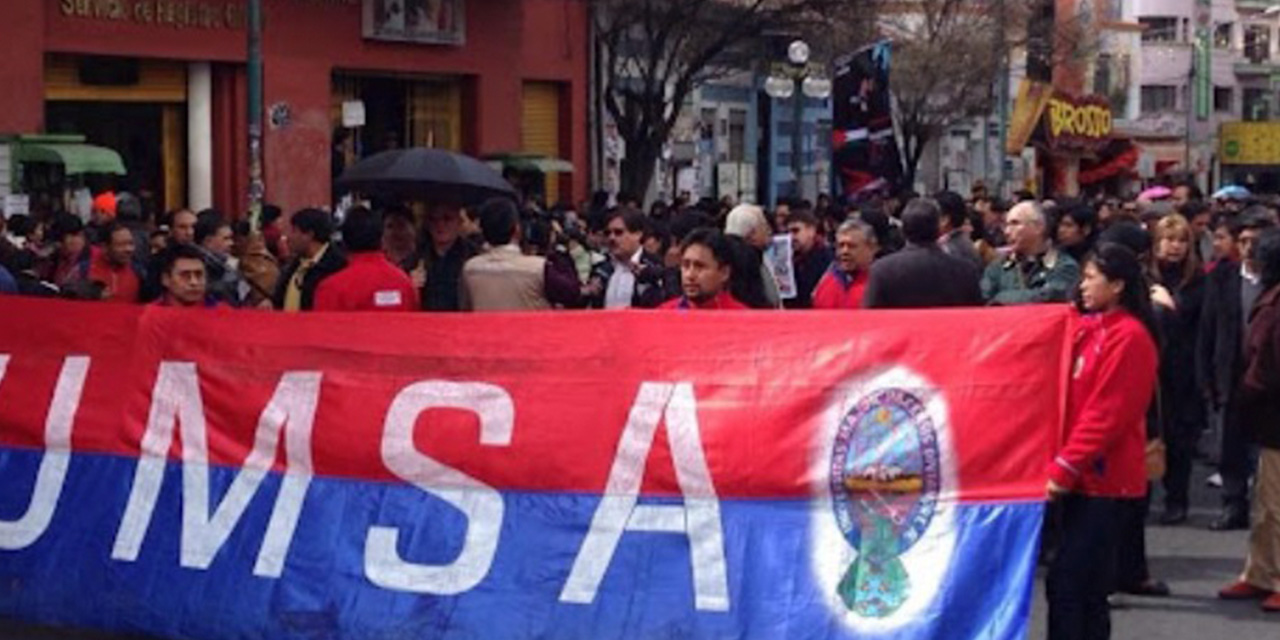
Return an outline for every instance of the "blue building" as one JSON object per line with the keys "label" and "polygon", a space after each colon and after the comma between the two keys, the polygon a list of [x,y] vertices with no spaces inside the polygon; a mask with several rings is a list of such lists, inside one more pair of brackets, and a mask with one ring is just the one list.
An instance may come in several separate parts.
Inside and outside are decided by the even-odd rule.
{"label": "blue building", "polygon": [[[810,99],[799,92],[789,99],[773,99],[763,91],[764,76],[757,78],[757,90],[762,118],[768,133],[762,141],[759,156],[763,158],[760,200],[772,206],[780,199],[800,197],[812,201],[821,193],[831,194],[832,116],[832,99]],[[800,130],[802,154],[802,170],[798,180],[793,168],[793,137],[795,133],[795,102],[797,98],[804,100]]]}

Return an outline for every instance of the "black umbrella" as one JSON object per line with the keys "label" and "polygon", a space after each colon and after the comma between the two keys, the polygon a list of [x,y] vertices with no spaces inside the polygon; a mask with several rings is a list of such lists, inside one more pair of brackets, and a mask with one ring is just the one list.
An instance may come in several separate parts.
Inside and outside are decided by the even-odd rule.
{"label": "black umbrella", "polygon": [[496,196],[515,197],[515,190],[501,175],[485,163],[468,156],[444,150],[428,148],[412,148],[382,152],[367,158],[348,168],[336,183],[338,188],[377,197],[473,204]]}

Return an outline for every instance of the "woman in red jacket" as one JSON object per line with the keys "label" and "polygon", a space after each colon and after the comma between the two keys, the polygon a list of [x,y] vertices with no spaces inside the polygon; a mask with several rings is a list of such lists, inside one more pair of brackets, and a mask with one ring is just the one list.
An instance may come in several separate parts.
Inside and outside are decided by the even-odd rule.
{"label": "woman in red jacket", "polygon": [[1144,497],[1148,488],[1145,464],[1146,413],[1154,395],[1158,358],[1149,292],[1140,261],[1131,250],[1115,244],[1103,244],[1086,263],[1078,300],[1083,314],[1078,323],[1073,348],[1071,378],[1068,394],[1065,439],[1049,466],[1047,491],[1052,499],[1062,501],[1062,542],[1046,582],[1049,605],[1049,638],[1053,640],[1109,638],[1110,630],[1108,595],[1114,583],[1114,558],[1123,519],[1123,501]]}

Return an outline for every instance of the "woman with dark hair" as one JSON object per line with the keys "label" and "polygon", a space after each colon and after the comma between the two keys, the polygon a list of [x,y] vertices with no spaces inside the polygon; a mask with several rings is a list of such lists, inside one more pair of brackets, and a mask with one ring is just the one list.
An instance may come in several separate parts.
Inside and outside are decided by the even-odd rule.
{"label": "woman with dark hair", "polygon": [[1098,214],[1092,206],[1082,202],[1060,204],[1056,209],[1054,218],[1056,222],[1054,237],[1057,248],[1071,257],[1079,264],[1083,264],[1087,255],[1093,248],[1097,238],[1098,224]]}
{"label": "woman with dark hair", "polygon": [[1163,481],[1165,492],[1165,508],[1159,522],[1164,525],[1180,524],[1187,520],[1190,480],[1194,450],[1205,422],[1205,411],[1196,380],[1196,343],[1203,300],[1205,279],[1196,248],[1196,234],[1188,221],[1182,215],[1172,214],[1160,220],[1156,225],[1150,272],[1153,280],[1152,295],[1162,340],[1158,407],[1160,428],[1167,450],[1167,468]]}
{"label": "woman with dark hair", "polygon": [[1155,337],[1156,328],[1143,266],[1134,253],[1121,245],[1104,244],[1086,261],[1077,299],[1081,314],[1073,344],[1071,378],[1068,391],[1065,438],[1048,470],[1047,493],[1060,504],[1062,516],[1061,543],[1046,580],[1050,639],[1108,638],[1110,630],[1108,595],[1115,580],[1116,563],[1104,560],[1115,556],[1126,516],[1124,501],[1144,498],[1147,492],[1146,447],[1146,412],[1154,393],[1157,375],[1158,354]]}
{"label": "woman with dark hair", "polygon": [[1218,593],[1224,599],[1262,599],[1262,610],[1280,613],[1280,229],[1269,229],[1261,235],[1254,249],[1254,258],[1261,266],[1262,293],[1252,310],[1246,342],[1246,369],[1239,393],[1242,423],[1251,429],[1261,449],[1254,487],[1253,521],[1244,571],[1237,582]]}

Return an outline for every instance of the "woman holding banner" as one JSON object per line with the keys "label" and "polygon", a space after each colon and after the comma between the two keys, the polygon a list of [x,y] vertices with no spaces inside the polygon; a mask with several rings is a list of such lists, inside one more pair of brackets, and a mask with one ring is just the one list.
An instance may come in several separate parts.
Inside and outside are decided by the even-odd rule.
{"label": "woman holding banner", "polygon": [[1120,539],[1124,501],[1144,497],[1148,488],[1145,462],[1146,414],[1155,390],[1158,360],[1154,318],[1142,263],[1127,247],[1105,243],[1086,264],[1077,302],[1082,312],[1074,339],[1064,440],[1049,467],[1047,490],[1050,498],[1060,501],[1063,515],[1060,550],[1052,563],[1046,584],[1049,604],[1049,639],[1060,640],[1109,638],[1110,632],[1108,596],[1115,578],[1114,556]]}

